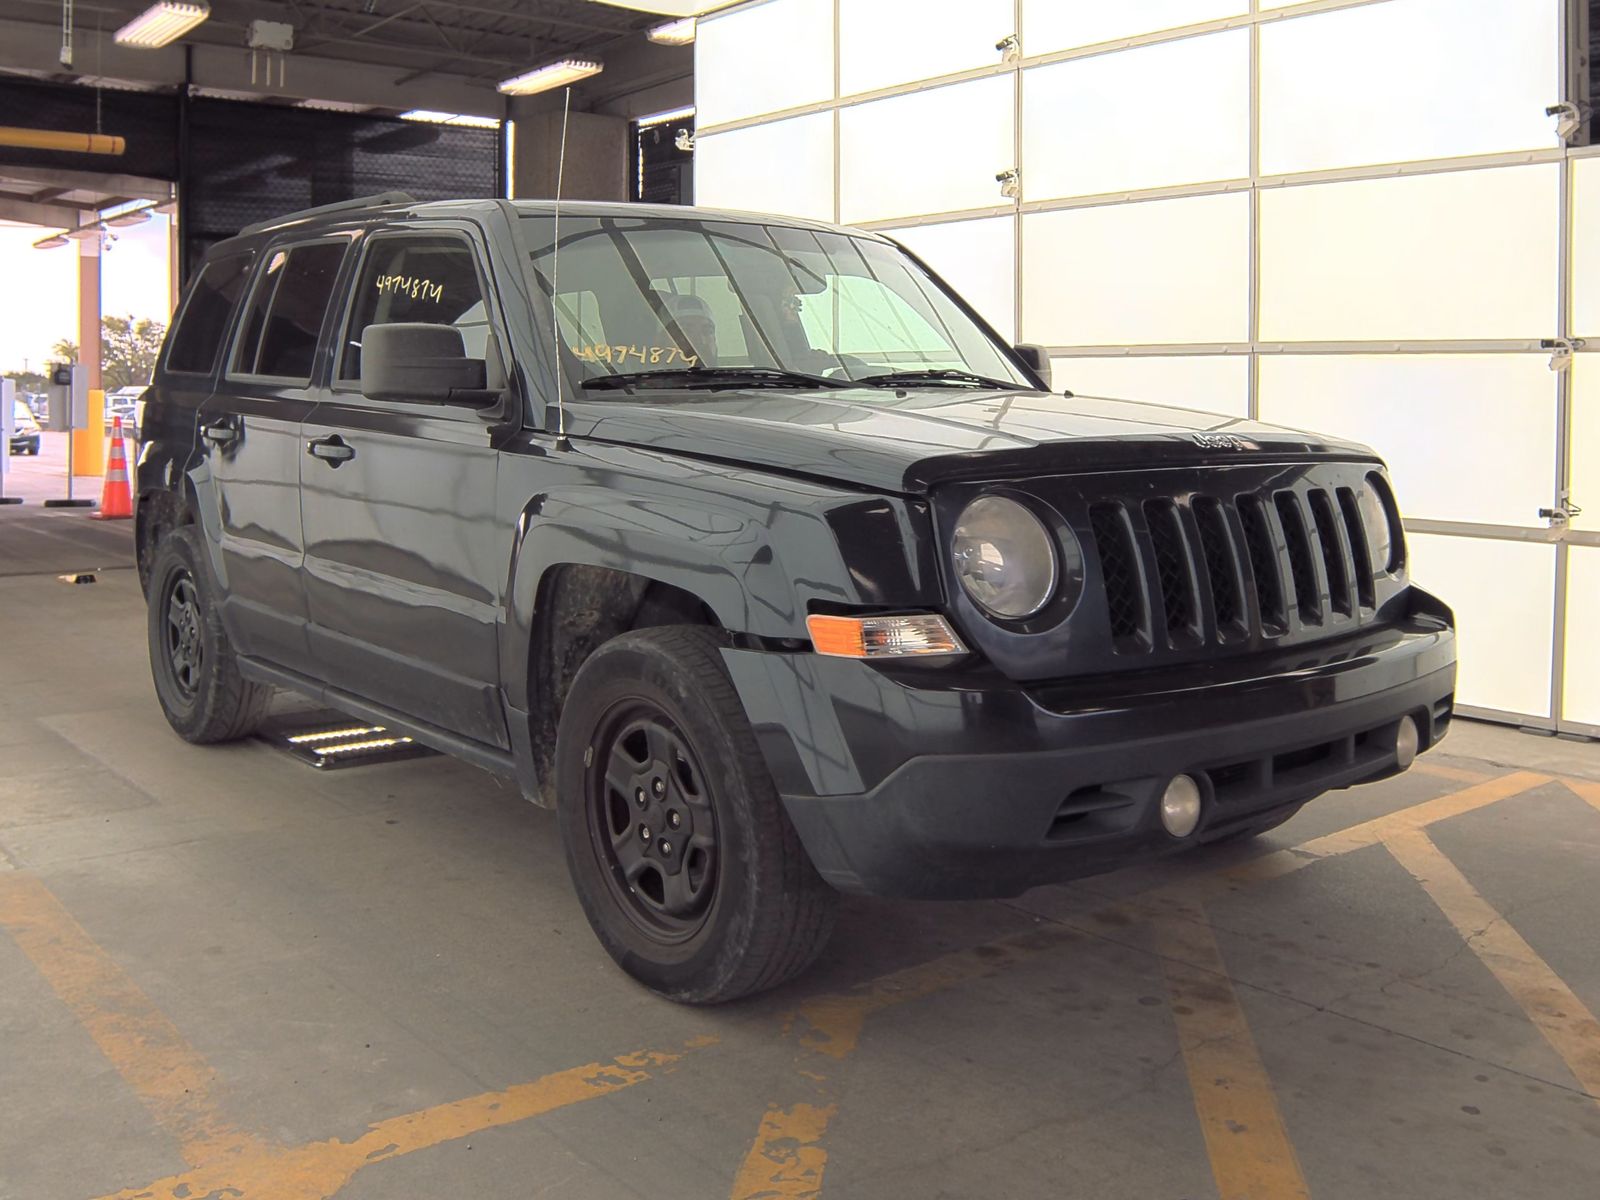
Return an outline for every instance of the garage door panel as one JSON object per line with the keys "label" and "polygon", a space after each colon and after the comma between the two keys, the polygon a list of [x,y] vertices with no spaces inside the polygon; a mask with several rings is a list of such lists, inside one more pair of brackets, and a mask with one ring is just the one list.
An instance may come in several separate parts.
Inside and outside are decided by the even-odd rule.
{"label": "garage door panel", "polygon": [[1592,339],[1600,339],[1600,157],[1575,159],[1571,165],[1573,184],[1572,254],[1573,258],[1572,303],[1572,327],[1575,334]]}
{"label": "garage door panel", "polygon": [[[1249,32],[1236,30],[1068,61],[1023,72],[1023,188],[1027,200],[1117,192],[1249,176]],[[1160,137],[1150,137],[1150,108],[1130,100],[1131,96],[1182,95],[1183,104],[1162,109]]]}
{"label": "garage door panel", "polygon": [[1084,397],[1109,397],[1242,417],[1248,414],[1249,358],[1245,355],[1190,355],[1182,356],[1144,356],[1056,358],[1052,360],[1054,386]]}
{"label": "garage door panel", "polygon": [[1557,381],[1544,355],[1264,355],[1260,367],[1260,415],[1265,421],[1352,438],[1377,449],[1390,465],[1400,506],[1405,517],[1545,528],[1537,510],[1550,504],[1555,493]]}
{"label": "garage door panel", "polygon": [[699,21],[695,45],[695,90],[698,124],[703,128],[831,99],[834,93],[834,56],[833,0],[771,0],[767,3]]}
{"label": "garage door panel", "polygon": [[1065,210],[1024,216],[1024,340],[1052,345],[1174,344],[1240,342],[1248,339],[1249,198],[1242,193]]}
{"label": "garage door panel", "polygon": [[995,43],[1015,32],[1014,0],[842,0],[840,7],[840,88],[845,96],[996,64],[1001,60]]}
{"label": "garage door panel", "polygon": [[[1571,454],[1570,488],[1572,500],[1584,510],[1572,521],[1572,528],[1600,533],[1600,354],[1581,354],[1576,357],[1572,371],[1572,414],[1570,434]],[[1600,603],[1596,603],[1596,612],[1600,612]]]}
{"label": "garage door panel", "polygon": [[1012,216],[935,224],[888,231],[888,235],[901,242],[924,261],[1003,335],[1014,340],[1016,333],[1015,262],[1016,221]]}
{"label": "garage door panel", "polygon": [[820,113],[718,134],[698,136],[695,149],[695,191],[698,204],[831,220],[834,214],[833,175],[834,116],[830,113]]}
{"label": "garage door panel", "polygon": [[1551,544],[1504,541],[1412,533],[1408,535],[1413,580],[1454,608],[1458,627],[1460,660],[1457,704],[1549,718],[1556,548]]}
{"label": "garage door panel", "polygon": [[1006,203],[994,176],[1014,165],[1015,81],[1009,74],[846,107],[840,114],[842,219],[848,222],[920,216],[997,206]]}
{"label": "garage door panel", "polygon": [[1119,0],[1099,0],[1093,3],[1058,0],[1022,0],[1024,53],[1035,55],[1117,40],[1248,13],[1249,0],[1142,0],[1136,3]]}
{"label": "garage door panel", "polygon": [[1393,0],[1265,24],[1261,30],[1261,170],[1267,175],[1372,164],[1496,153],[1558,146],[1554,122],[1545,112],[1558,76],[1559,0]]}
{"label": "garage door panel", "polygon": [[1531,339],[1551,336],[1556,327],[1559,170],[1554,164],[1469,171],[1269,189],[1261,193],[1261,337],[1268,341]]}
{"label": "garage door panel", "polygon": [[1569,550],[1567,588],[1563,709],[1563,719],[1600,727],[1600,546],[1572,546]]}

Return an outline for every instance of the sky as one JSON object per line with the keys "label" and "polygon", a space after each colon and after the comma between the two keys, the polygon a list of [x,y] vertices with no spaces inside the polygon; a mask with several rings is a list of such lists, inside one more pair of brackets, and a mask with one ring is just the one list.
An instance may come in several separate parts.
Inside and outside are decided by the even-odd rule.
{"label": "sky", "polygon": [[[0,372],[38,367],[47,358],[51,346],[59,339],[77,340],[77,242],[51,250],[35,250],[32,243],[59,230],[0,222]],[[144,224],[111,230],[116,240],[102,258],[102,314],[155,318],[165,323],[169,317],[168,217],[157,213]]]}

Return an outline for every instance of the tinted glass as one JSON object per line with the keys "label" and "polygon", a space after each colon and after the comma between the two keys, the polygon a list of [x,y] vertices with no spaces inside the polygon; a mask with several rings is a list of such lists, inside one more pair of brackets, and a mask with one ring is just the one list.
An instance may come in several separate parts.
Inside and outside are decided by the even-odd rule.
{"label": "tinted glass", "polygon": [[249,251],[218,258],[206,265],[191,289],[181,316],[170,337],[166,366],[167,371],[208,374],[214,369],[225,334],[242,294],[254,253]]}
{"label": "tinted glass", "polygon": [[345,246],[344,242],[311,244],[273,251],[255,288],[244,332],[233,361],[236,373],[309,381],[320,331],[330,301]]}
{"label": "tinted glass", "polygon": [[450,325],[460,330],[467,358],[484,358],[489,325],[473,252],[468,242],[452,237],[383,237],[372,242],[356,283],[354,303],[344,342],[338,378],[354,382],[361,377],[361,335],[368,326],[395,323],[422,323]]}
{"label": "tinted glass", "polygon": [[999,381],[1005,386],[1030,387],[998,344],[900,249],[875,239],[782,226],[637,218],[563,218],[558,271],[552,241],[555,224],[544,216],[524,217],[535,283],[547,295],[554,293],[562,340],[586,378],[651,370],[694,370],[701,367],[778,369],[852,380],[905,371],[965,371]]}

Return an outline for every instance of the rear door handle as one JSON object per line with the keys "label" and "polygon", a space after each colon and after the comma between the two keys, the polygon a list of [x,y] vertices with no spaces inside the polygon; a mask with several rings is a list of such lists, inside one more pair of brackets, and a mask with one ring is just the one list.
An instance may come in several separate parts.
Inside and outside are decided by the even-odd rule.
{"label": "rear door handle", "polygon": [[355,457],[355,449],[347,444],[337,434],[325,438],[312,440],[307,445],[307,451],[311,456],[324,460],[334,467]]}
{"label": "rear door handle", "polygon": [[201,433],[205,440],[220,447],[230,445],[238,439],[238,430],[231,425],[224,422],[219,422],[211,425],[202,427]]}

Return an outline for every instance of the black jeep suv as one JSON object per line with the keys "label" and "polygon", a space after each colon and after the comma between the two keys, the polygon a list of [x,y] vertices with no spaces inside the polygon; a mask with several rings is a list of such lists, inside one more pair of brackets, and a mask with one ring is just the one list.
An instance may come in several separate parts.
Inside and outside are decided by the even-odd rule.
{"label": "black jeep suv", "polygon": [[1381,461],[1361,445],[1184,410],[1051,393],[1042,350],[1009,346],[926,267],[886,237],[804,221],[675,208],[481,201],[420,204],[395,194],[288,216],[213,247],[188,291],[149,393],[138,479],[138,551],[156,688],[170,724],[192,743],[248,735],[275,688],[290,689],[517,780],[528,799],[556,809],[574,883],[599,939],[627,972],[672,999],[710,1003],[771,986],[802,971],[827,940],[836,890],[916,897],[994,897],[1272,828],[1320,793],[1394,774],[1439,740],[1450,720],[1456,655],[1450,610],[1409,582],[1400,522]]}

